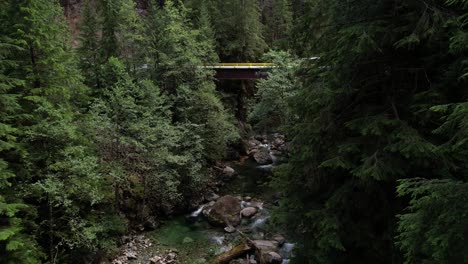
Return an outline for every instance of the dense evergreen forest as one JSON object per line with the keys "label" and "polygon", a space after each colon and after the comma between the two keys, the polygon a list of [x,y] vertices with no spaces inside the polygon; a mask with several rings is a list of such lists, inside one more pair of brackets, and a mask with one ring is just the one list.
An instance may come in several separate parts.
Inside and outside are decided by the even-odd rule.
{"label": "dense evergreen forest", "polygon": [[[137,0],[0,0],[0,263],[111,263],[126,234],[156,229],[172,217],[185,214],[203,203],[228,160],[237,160],[245,154],[249,136],[281,133],[287,142],[287,156],[269,175],[269,186],[278,198],[272,207],[270,225],[282,228],[282,233],[296,243],[291,263],[370,263],[443,264],[468,263],[468,0]],[[205,67],[221,62],[273,62],[264,80],[217,80],[216,71]],[[260,256],[259,263],[280,263]],[[243,262],[208,262],[213,263],[255,263]]]}

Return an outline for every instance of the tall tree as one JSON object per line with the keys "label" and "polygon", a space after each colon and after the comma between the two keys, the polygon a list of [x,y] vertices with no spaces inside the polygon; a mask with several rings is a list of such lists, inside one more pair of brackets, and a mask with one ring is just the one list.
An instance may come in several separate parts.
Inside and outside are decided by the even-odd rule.
{"label": "tall tree", "polygon": [[152,70],[153,78],[158,83],[162,90],[168,94],[172,100],[173,118],[174,122],[189,126],[191,131],[196,133],[196,137],[200,137],[206,150],[205,155],[211,160],[222,157],[227,141],[235,137],[235,130],[227,119],[226,113],[215,92],[215,87],[212,77],[213,73],[200,67],[206,59],[212,52],[208,42],[199,42],[198,39],[208,39],[200,34],[207,31],[194,30],[187,16],[187,11],[180,1],[177,6],[170,1],[166,1],[163,10],[157,6],[153,16],[148,20],[151,39],[151,57],[153,61],[154,69]]}
{"label": "tall tree", "polygon": [[258,0],[249,1],[245,0],[241,0],[225,1],[217,0],[216,5],[217,9],[211,10],[214,12],[213,16],[217,42],[217,51],[223,61],[254,61],[260,58],[267,47],[263,35],[263,26],[261,22],[261,12]]}
{"label": "tall tree", "polygon": [[49,263],[66,262],[68,257],[78,257],[82,250],[86,252],[112,245],[114,238],[107,235],[122,229],[117,217],[103,205],[109,203],[109,191],[104,179],[98,169],[97,158],[89,147],[89,143],[78,128],[79,108],[87,97],[86,88],[82,83],[82,78],[78,70],[74,53],[69,45],[70,41],[62,10],[57,1],[40,0],[38,1],[10,1],[12,26],[15,30],[11,31],[9,35],[21,49],[11,56],[22,66],[12,69],[11,73],[21,78],[21,83],[15,84],[14,90],[18,95],[21,110],[15,123],[18,132],[21,154],[15,161],[14,168],[16,174],[15,183],[15,198],[21,198],[37,210],[36,218],[31,218],[37,226],[36,231],[28,230],[37,237],[47,254]]}
{"label": "tall tree", "polygon": [[[292,102],[292,109],[298,120],[290,132],[293,139],[292,158],[289,164],[279,169],[277,179],[278,186],[286,186],[285,195],[282,205],[284,212],[289,212],[288,223],[304,244],[297,257],[297,263],[344,263],[356,261],[363,263],[456,263],[465,257],[463,243],[456,234],[466,234],[466,228],[455,214],[463,215],[464,207],[457,200],[466,194],[466,120],[467,80],[463,77],[467,50],[456,45],[461,53],[451,53],[451,47],[460,40],[457,36],[466,34],[466,24],[458,23],[453,14],[463,15],[459,5],[441,7],[430,2],[382,0],[377,2],[364,0],[345,4],[341,1],[310,1],[310,9],[296,24],[301,34],[298,40],[304,56],[320,55],[320,61],[306,61],[300,74],[300,87]],[[448,198],[454,202],[438,201],[438,198],[449,194]],[[395,245],[394,235],[398,232],[399,243]],[[447,243],[460,250],[452,252]],[[396,216],[404,212],[398,223]],[[410,206],[404,211],[410,199]]]}
{"label": "tall tree", "polygon": [[289,0],[272,0],[267,2],[263,9],[263,19],[265,26],[265,39],[271,49],[272,48],[287,50],[289,47],[289,36],[292,25],[292,9],[291,4]]}
{"label": "tall tree", "polygon": [[82,74],[85,78],[85,83],[90,87],[94,87],[98,89],[101,87],[100,64],[100,46],[98,34],[100,28],[98,18],[98,14],[95,10],[97,9],[92,4],[90,0],[85,0],[84,7],[80,29],[80,46],[78,50],[80,58],[80,67]]}
{"label": "tall tree", "polygon": [[18,95],[15,91],[15,88],[23,85],[25,82],[13,74],[15,68],[19,65],[13,54],[21,51],[21,49],[10,36],[11,30],[11,21],[8,16],[9,7],[7,2],[0,3],[0,44],[0,157],[0,253],[4,263],[40,263],[41,256],[41,252],[33,236],[28,231],[26,227],[34,214],[34,209],[27,205],[15,192],[13,184],[16,180],[16,173],[14,170],[14,162],[20,151],[20,146],[17,139],[19,132],[15,125],[15,121],[19,116],[21,108],[18,102]]}

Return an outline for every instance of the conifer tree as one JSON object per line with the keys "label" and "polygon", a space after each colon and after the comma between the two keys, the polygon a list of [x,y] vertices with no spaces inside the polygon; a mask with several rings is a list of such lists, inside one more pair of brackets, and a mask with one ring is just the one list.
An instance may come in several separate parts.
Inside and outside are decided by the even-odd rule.
{"label": "conifer tree", "polygon": [[[450,52],[453,37],[466,30],[456,23],[446,10],[460,10],[454,7],[441,7],[420,2],[360,1],[345,5],[340,1],[312,1],[308,10],[296,25],[301,33],[298,41],[301,51],[306,57],[321,56],[318,61],[307,60],[300,73],[298,94],[292,100],[293,113],[298,118],[289,135],[293,139],[292,156],[289,164],[280,168],[276,177],[278,187],[286,188],[282,207],[290,216],[287,222],[303,243],[297,257],[297,263],[334,263],[358,261],[364,263],[393,263],[397,262],[418,263],[455,263],[464,258],[462,242],[454,234],[467,232],[454,213],[465,208],[456,201],[466,193],[466,139],[465,104],[468,93],[462,63],[466,58],[466,53],[455,55]],[[452,253],[446,243],[460,249]],[[444,202],[437,199],[451,193]],[[397,245],[394,235],[399,232]],[[396,216],[403,213],[398,222]]]}
{"label": "conifer tree", "polygon": [[225,1],[217,0],[216,5],[217,9],[213,10],[214,26],[216,34],[218,53],[223,61],[254,61],[260,58],[267,47],[263,35],[263,26],[261,22],[261,12],[258,0],[246,1],[248,0],[241,0]]}
{"label": "conifer tree", "polygon": [[278,67],[272,69],[268,74],[268,78],[258,81],[256,85],[257,89],[256,97],[257,101],[249,114],[249,121],[253,124],[255,129],[259,131],[270,132],[277,132],[278,129],[283,130],[286,125],[292,123],[292,117],[288,110],[288,102],[294,94],[294,73],[297,69],[298,64],[292,56],[286,52],[272,51],[264,55],[264,59],[273,63]]}
{"label": "conifer tree", "polygon": [[103,61],[107,61],[111,57],[118,57],[119,53],[119,43],[117,38],[117,34],[119,21],[119,13],[122,1],[120,0],[100,0],[102,11],[102,15],[103,19],[102,23],[101,54]]}
{"label": "conifer tree", "polygon": [[269,8],[265,8],[263,12],[265,28],[265,39],[268,44],[270,48],[288,50],[289,34],[291,29],[292,23],[292,11],[291,4],[289,0],[271,0]]}
{"label": "conifer tree", "polygon": [[0,45],[0,159],[0,253],[5,263],[40,263],[41,256],[41,252],[33,236],[25,229],[31,216],[34,212],[34,209],[27,205],[15,192],[12,188],[17,176],[12,165],[14,166],[15,158],[19,153],[20,146],[17,139],[19,132],[14,121],[18,116],[20,109],[18,102],[18,94],[15,93],[15,88],[23,85],[23,81],[12,74],[12,70],[18,67],[18,61],[16,61],[13,55],[21,50],[9,36],[9,27],[11,23],[8,18],[7,14],[8,7],[6,2],[0,4]]}
{"label": "conifer tree", "polygon": [[17,199],[22,198],[32,207],[37,208],[37,214],[34,220],[37,225],[37,229],[34,234],[37,240],[46,242],[41,244],[47,254],[49,263],[67,262],[67,256],[74,258],[83,250],[88,252],[97,248],[112,247],[114,238],[107,235],[113,232],[117,233],[123,229],[112,211],[105,208],[106,214],[102,214],[103,206],[110,202],[109,191],[104,179],[98,169],[97,158],[89,147],[88,142],[77,127],[78,109],[86,98],[86,88],[82,83],[82,78],[78,71],[75,56],[69,45],[69,36],[59,3],[55,1],[38,0],[40,1],[10,1],[14,31],[9,34],[22,49],[13,56],[22,66],[16,68],[11,72],[17,76],[21,76],[22,80],[15,88],[21,108],[19,117],[16,121],[21,152],[21,156],[16,160],[15,194]]}
{"label": "conifer tree", "polygon": [[212,79],[212,73],[201,68],[200,66],[210,53],[207,43],[199,43],[200,31],[194,30],[186,15],[186,10],[182,3],[178,3],[178,8],[170,1],[166,1],[163,9],[156,8],[152,13],[156,14],[148,20],[151,37],[151,52],[154,68],[152,77],[169,96],[173,105],[173,122],[190,126],[189,130],[196,133],[195,138],[201,137],[208,158],[212,160],[223,156],[227,141],[235,136],[234,128],[227,120],[226,114],[222,105],[216,96]]}
{"label": "conifer tree", "polygon": [[85,0],[84,7],[80,29],[80,46],[78,50],[80,58],[80,67],[82,75],[85,77],[85,83],[90,87],[94,87],[98,89],[101,87],[100,64],[100,42],[98,37],[99,27],[98,15],[95,7],[93,7],[90,0]]}

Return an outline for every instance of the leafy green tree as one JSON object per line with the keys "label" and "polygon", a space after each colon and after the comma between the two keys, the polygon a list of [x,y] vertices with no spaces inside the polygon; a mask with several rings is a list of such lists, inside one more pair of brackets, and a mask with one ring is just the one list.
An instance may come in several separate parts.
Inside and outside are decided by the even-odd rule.
{"label": "leafy green tree", "polygon": [[286,52],[278,51],[280,52],[272,51],[265,55],[265,60],[273,62],[276,68],[273,68],[268,74],[268,78],[258,81],[257,84],[256,102],[249,115],[250,122],[254,124],[255,128],[267,132],[271,132],[284,126],[291,123],[293,118],[288,111],[288,102],[295,93],[294,86],[294,71],[297,70],[298,64],[291,55]]}

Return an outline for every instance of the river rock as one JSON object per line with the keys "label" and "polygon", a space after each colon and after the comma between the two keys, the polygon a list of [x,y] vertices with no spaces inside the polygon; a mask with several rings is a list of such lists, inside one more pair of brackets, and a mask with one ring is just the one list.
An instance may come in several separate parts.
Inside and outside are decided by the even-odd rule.
{"label": "river rock", "polygon": [[223,229],[228,233],[232,233],[236,231],[236,228],[231,225],[229,225]]}
{"label": "river rock", "polygon": [[272,158],[267,147],[260,147],[256,153],[253,156],[256,162],[261,165],[264,165],[272,163]]}
{"label": "river rock", "polygon": [[258,140],[254,139],[250,139],[248,142],[249,147],[251,148],[256,147],[262,143]]}
{"label": "river rock", "polygon": [[240,214],[241,208],[239,200],[229,194],[218,199],[213,206],[211,206],[202,211],[203,213],[209,223],[215,226],[220,226],[222,227],[228,225],[236,226],[240,224]]}
{"label": "river rock", "polygon": [[281,264],[282,262],[282,257],[277,253],[273,251],[271,251],[262,255],[263,257],[264,263],[269,264]]}
{"label": "river rock", "polygon": [[247,264],[245,263],[249,264],[245,261],[247,260],[241,259],[234,259],[236,260],[232,260],[228,263],[231,264]]}
{"label": "river rock", "polygon": [[241,210],[241,215],[245,217],[249,218],[253,216],[257,213],[257,209],[254,207],[247,207]]}
{"label": "river rock", "polygon": [[127,258],[128,259],[137,259],[138,257],[137,253],[135,251],[131,250],[127,250],[124,254]]}
{"label": "river rock", "polygon": [[257,248],[266,252],[275,251],[277,251],[278,247],[278,242],[274,241],[266,240],[254,240],[253,242],[256,248]]}
{"label": "river rock", "polygon": [[236,172],[232,167],[228,166],[227,166],[223,169],[223,173],[226,175],[230,176],[235,174]]}
{"label": "river rock", "polygon": [[277,234],[278,235],[274,235],[273,238],[274,241],[278,242],[279,246],[281,246],[285,243],[286,239],[285,240],[284,236]]}
{"label": "river rock", "polygon": [[210,194],[205,195],[205,200],[209,202],[218,200],[220,196],[218,194],[214,193],[210,193]]}

